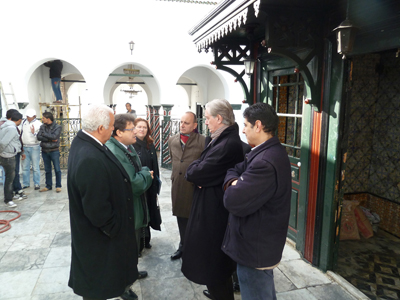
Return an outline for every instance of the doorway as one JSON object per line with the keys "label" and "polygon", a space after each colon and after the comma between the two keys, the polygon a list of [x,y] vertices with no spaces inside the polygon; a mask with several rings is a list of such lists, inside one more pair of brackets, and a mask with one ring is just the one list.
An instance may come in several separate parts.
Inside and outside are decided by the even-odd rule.
{"label": "doorway", "polygon": [[[346,153],[347,161],[341,172],[344,177],[343,188],[344,200],[349,201],[360,208],[365,216],[372,222],[373,236],[365,239],[365,231],[359,226],[355,226],[352,239],[341,240],[339,244],[337,264],[334,271],[343,277],[372,299],[400,299],[400,152],[400,58],[396,57],[396,50],[384,52],[355,56],[350,61],[349,77],[350,87],[349,102],[346,106],[345,139],[342,143],[347,145]],[[351,227],[344,223],[342,214],[341,233]]]}
{"label": "doorway", "polygon": [[274,107],[279,119],[279,123],[277,135],[281,143],[286,149],[291,165],[292,184],[291,203],[291,208],[288,232],[288,237],[296,242],[298,238],[299,222],[302,222],[299,218],[299,212],[301,184],[305,184],[306,176],[302,176],[303,165],[308,165],[305,161],[307,157],[304,143],[307,139],[309,132],[302,132],[303,126],[303,118],[304,114],[303,107],[305,86],[305,82],[301,73],[293,73],[293,68],[270,71],[267,74],[268,81],[267,98],[267,102]]}

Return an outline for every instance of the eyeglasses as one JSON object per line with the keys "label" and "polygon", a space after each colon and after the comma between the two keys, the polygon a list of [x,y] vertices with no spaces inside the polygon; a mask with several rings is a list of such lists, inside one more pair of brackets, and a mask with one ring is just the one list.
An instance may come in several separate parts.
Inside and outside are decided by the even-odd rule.
{"label": "eyeglasses", "polygon": [[136,128],[132,128],[130,129],[125,129],[122,131],[132,131]]}

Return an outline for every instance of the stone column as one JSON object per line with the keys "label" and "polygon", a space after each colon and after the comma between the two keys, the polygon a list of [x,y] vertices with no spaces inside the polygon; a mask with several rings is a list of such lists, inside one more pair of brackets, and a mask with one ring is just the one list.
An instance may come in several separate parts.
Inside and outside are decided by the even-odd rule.
{"label": "stone column", "polygon": [[164,118],[162,128],[162,156],[161,165],[163,168],[172,169],[171,160],[170,154],[169,153],[168,140],[171,134],[171,110],[173,106],[174,105],[164,104],[162,105],[164,112]]}

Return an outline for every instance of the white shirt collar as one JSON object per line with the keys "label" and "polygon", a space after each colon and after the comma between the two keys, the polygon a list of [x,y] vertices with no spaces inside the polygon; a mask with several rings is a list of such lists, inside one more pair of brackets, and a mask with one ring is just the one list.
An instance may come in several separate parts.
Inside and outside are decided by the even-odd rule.
{"label": "white shirt collar", "polygon": [[124,148],[125,146],[125,149],[129,149],[127,148],[129,147],[119,141],[117,140]]}
{"label": "white shirt collar", "polygon": [[86,131],[82,129],[83,134],[84,133],[96,141],[102,146],[104,146],[98,139]]}

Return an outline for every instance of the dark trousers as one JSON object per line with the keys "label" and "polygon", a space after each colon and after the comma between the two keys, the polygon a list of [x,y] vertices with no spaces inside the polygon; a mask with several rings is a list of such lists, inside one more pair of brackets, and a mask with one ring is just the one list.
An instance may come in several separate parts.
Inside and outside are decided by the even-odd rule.
{"label": "dark trousers", "polygon": [[54,169],[56,178],[56,188],[61,188],[61,180],[60,157],[60,153],[59,151],[55,151],[47,152],[42,151],[42,156],[44,164],[45,169],[46,187],[46,188],[51,189],[52,189],[52,169],[51,165],[53,164]]}
{"label": "dark trousers", "polygon": [[178,250],[183,250],[184,240],[186,230],[188,222],[188,218],[178,217],[177,216],[177,220],[180,236],[180,241]]}
{"label": "dark trousers", "polygon": [[213,300],[234,300],[234,295],[233,288],[232,279],[230,276],[224,283],[216,285],[207,285],[207,288]]}
{"label": "dark trousers", "polygon": [[20,161],[21,153],[18,153],[15,157],[15,174],[13,182],[13,190],[14,192],[18,192],[23,189],[22,188],[20,181],[20,177],[19,173],[20,169]]}
{"label": "dark trousers", "polygon": [[4,195],[5,197],[4,202],[7,203],[13,200],[13,182],[15,175],[15,157],[7,158],[1,157],[0,155],[0,165],[4,168],[4,172],[3,176],[5,176],[4,191]]}

